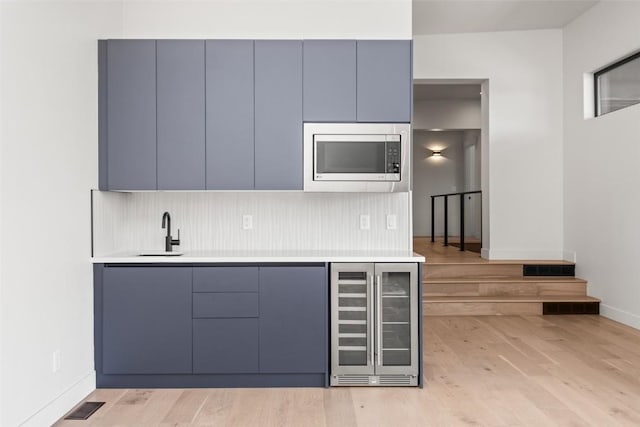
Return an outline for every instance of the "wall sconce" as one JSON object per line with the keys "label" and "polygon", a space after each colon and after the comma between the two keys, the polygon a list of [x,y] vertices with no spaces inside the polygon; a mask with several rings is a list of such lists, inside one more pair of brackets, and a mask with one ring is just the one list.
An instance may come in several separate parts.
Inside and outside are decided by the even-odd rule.
{"label": "wall sconce", "polygon": [[442,155],[441,151],[432,151],[431,157],[442,157]]}

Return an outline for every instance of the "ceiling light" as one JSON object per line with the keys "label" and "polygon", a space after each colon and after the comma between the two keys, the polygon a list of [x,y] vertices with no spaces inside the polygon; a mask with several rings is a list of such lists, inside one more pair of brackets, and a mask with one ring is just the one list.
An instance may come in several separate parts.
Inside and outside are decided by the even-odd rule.
{"label": "ceiling light", "polygon": [[435,128],[431,129],[428,130],[432,131],[443,131],[443,129],[439,128]]}

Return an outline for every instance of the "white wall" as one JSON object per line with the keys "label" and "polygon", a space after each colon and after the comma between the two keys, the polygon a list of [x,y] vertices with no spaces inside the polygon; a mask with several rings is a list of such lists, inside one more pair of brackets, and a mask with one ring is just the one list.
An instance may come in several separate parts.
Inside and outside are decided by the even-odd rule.
{"label": "white wall", "polygon": [[449,130],[460,129],[477,129],[481,128],[481,117],[480,98],[476,99],[451,99],[420,101],[414,102],[413,111],[413,129],[445,129]]}
{"label": "white wall", "polygon": [[125,1],[123,13],[124,37],[141,38],[283,38],[291,39],[310,38],[361,38],[410,39],[412,35],[412,0],[278,0],[184,1],[140,0],[136,1]]}
{"label": "white wall", "polygon": [[489,218],[485,243],[484,255],[493,258],[558,259],[563,257],[562,234],[563,230],[562,183],[562,30],[531,31],[417,36],[414,40],[414,79],[440,79],[489,80],[483,86],[483,105],[488,104],[488,127],[483,123],[483,148],[482,181],[484,218]]}
{"label": "white wall", "polygon": [[577,253],[577,274],[589,281],[588,293],[602,299],[601,314],[640,328],[640,290],[636,268],[640,235],[637,220],[640,216],[640,198],[638,194],[640,147],[640,104],[596,118],[584,119],[584,102],[591,104],[591,97],[583,97],[583,74],[592,72],[640,49],[637,33],[640,20],[640,2],[600,2],[565,28],[564,39],[564,97],[565,101],[564,188],[564,246],[567,251]]}
{"label": "white wall", "polygon": [[[1,252],[2,380],[3,410],[0,420],[2,426],[12,426],[26,422],[31,425],[48,425],[94,388],[92,329],[92,268],[89,262],[90,220],[89,189],[97,184],[97,66],[96,39],[118,31],[120,11],[116,5],[102,2],[2,2],[2,76],[0,101],[2,105],[2,207]],[[52,373],[52,353],[60,350],[61,368],[58,373]]]}
{"label": "white wall", "polygon": [[[250,1],[71,1],[53,0],[37,2],[0,2],[1,13],[2,113],[1,196],[2,208],[0,295],[1,406],[0,426],[12,426],[25,422],[31,425],[49,425],[93,388],[92,303],[92,281],[90,256],[89,189],[97,187],[97,39],[129,37],[185,38],[298,38],[302,37],[369,38],[411,38],[411,0],[364,1],[360,0]],[[61,350],[62,370],[52,374],[52,352],[57,349]]]}
{"label": "white wall", "polygon": [[[413,236],[431,236],[431,195],[463,191],[464,179],[464,153],[463,149],[464,131],[448,131],[436,132],[414,130],[413,183]],[[450,236],[459,236],[459,199],[449,198],[449,228],[448,232]],[[442,198],[438,198],[435,207],[435,235],[441,237],[444,233],[444,203]],[[434,148],[443,150],[441,157],[431,157],[431,152]]]}

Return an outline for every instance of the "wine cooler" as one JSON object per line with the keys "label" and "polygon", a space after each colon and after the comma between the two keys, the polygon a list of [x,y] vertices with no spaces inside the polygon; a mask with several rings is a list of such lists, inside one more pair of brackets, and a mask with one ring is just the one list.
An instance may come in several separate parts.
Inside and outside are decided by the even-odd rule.
{"label": "wine cooler", "polygon": [[331,370],[330,385],[335,386],[418,386],[418,325],[418,263],[331,263]]}

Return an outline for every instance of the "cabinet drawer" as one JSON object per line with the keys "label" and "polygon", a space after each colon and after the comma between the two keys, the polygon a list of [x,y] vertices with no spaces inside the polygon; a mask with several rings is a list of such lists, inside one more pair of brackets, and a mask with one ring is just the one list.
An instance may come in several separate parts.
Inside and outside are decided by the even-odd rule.
{"label": "cabinet drawer", "polygon": [[241,373],[257,373],[259,365],[259,332],[258,319],[193,319],[193,372],[197,374],[206,373],[220,373],[224,374]]}
{"label": "cabinet drawer", "polygon": [[193,318],[239,318],[258,317],[259,310],[258,307],[258,293],[197,293],[193,295]]}
{"label": "cabinet drawer", "polygon": [[258,267],[195,267],[193,270],[193,292],[258,292]]}

